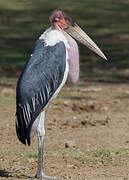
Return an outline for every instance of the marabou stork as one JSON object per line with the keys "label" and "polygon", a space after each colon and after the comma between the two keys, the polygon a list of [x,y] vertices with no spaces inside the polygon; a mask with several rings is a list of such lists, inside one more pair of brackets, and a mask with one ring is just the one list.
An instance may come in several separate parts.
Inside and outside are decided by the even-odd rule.
{"label": "marabou stork", "polygon": [[79,56],[77,42],[73,39],[77,40],[89,48],[103,58],[107,59],[100,49],[97,46],[79,26],[68,16],[64,12],[55,10],[50,18],[51,27],[46,30],[39,38],[36,42],[33,51],[25,65],[17,83],[16,94],[16,132],[19,140],[24,144],[30,145],[30,138],[34,136],[35,132],[37,132],[38,138],[38,152],[39,150],[38,159],[38,167],[37,172],[35,177],[39,179],[45,180],[52,179],[56,179],[56,177],[51,177],[45,176],[43,169],[44,139],[45,131],[44,127],[45,111],[49,104],[52,99],[55,98],[65,83],[68,75],[69,75],[71,82],[74,83],[78,80],[79,76]]}

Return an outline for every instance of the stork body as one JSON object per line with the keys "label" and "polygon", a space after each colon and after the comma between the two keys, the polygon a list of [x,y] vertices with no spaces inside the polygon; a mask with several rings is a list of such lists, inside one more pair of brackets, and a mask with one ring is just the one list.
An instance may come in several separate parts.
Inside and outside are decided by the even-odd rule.
{"label": "stork body", "polygon": [[[43,166],[43,158],[45,127],[44,129],[45,110],[52,99],[56,97],[59,92],[64,85],[67,79],[68,74],[72,82],[74,83],[78,80],[79,74],[79,58],[78,47],[75,41],[71,36],[74,36],[71,28],[69,33],[64,30],[72,27],[72,29],[75,25],[69,17],[64,13],[60,11],[55,11],[51,17],[51,22],[52,26],[43,33],[36,42],[34,49],[23,70],[20,76],[17,84],[16,95],[16,129],[17,135],[20,141],[24,144],[28,143],[30,146],[30,138],[34,136],[37,131],[39,146],[38,168],[37,170],[36,177],[43,180],[51,179],[55,179],[57,178],[48,177],[44,175]],[[106,58],[96,45],[95,46],[96,49],[94,51],[104,58]],[[80,42],[86,44],[84,35],[81,31],[81,37]],[[89,48],[93,50],[93,43],[90,38],[90,43],[92,44]],[[79,36],[75,38],[79,40]]]}
{"label": "stork body", "polygon": [[[26,145],[26,139],[29,145],[30,143],[30,138],[35,132],[38,125],[37,118],[40,114],[40,112],[44,111],[51,99],[57,95],[63,85],[64,85],[67,78],[69,69],[68,62],[68,52],[67,50],[68,44],[65,38],[61,32],[56,30],[49,29],[49,31],[45,32],[36,42],[35,47],[29,59],[26,64],[24,69],[19,79],[17,86],[17,117],[22,121],[16,121],[17,133],[20,140]],[[50,34],[54,42],[50,43],[49,41],[49,36]],[[54,38],[58,36],[58,39]],[[21,114],[21,116],[18,115]]]}

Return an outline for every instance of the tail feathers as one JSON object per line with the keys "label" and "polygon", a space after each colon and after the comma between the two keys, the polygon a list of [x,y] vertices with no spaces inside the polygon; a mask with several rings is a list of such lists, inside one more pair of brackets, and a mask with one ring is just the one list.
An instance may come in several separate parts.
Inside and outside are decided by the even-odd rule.
{"label": "tail feathers", "polygon": [[16,120],[16,131],[19,141],[20,141],[24,144],[26,145],[26,144],[30,145],[30,134],[31,124],[32,126],[31,121],[31,117],[30,108],[29,104],[21,105],[19,104],[18,106],[17,104]]}
{"label": "tail feathers", "polygon": [[30,139],[30,136],[29,138],[23,135],[23,134],[19,128],[18,129],[16,125],[16,131],[18,138],[20,142],[26,145],[27,143],[30,147],[31,142]]}
{"label": "tail feathers", "polygon": [[25,126],[22,126],[21,119],[18,120],[17,118],[18,118],[17,116],[16,121],[16,130],[17,136],[20,142],[26,145],[26,144],[30,145],[31,144],[30,137],[29,137],[27,132],[30,132],[26,128]]}

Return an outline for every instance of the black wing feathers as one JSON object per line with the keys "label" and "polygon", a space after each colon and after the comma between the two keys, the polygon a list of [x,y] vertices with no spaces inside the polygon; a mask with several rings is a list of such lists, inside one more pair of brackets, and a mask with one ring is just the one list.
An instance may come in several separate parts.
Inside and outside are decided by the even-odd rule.
{"label": "black wing feathers", "polygon": [[17,84],[16,95],[16,106],[17,104],[16,111],[16,129],[17,135],[19,139],[22,143],[26,144],[26,139],[29,145],[30,143],[30,133],[32,124],[40,113],[48,103],[51,98],[54,94],[55,92],[61,84],[63,79],[66,65],[66,51],[64,43],[62,42],[57,43],[55,46],[45,46],[43,41],[41,40],[37,40],[36,43],[34,50],[31,56],[27,62],[21,74]]}

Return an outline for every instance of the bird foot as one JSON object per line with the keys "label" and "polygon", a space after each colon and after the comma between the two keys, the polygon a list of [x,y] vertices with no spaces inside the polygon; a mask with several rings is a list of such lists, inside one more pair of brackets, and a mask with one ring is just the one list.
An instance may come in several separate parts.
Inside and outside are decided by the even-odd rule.
{"label": "bird foot", "polygon": [[48,176],[44,175],[40,175],[36,174],[35,178],[42,180],[62,180],[62,179],[55,177]]}

